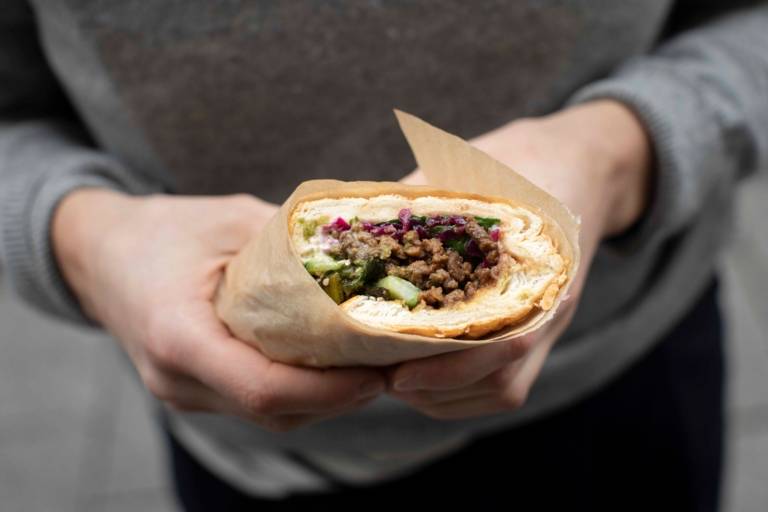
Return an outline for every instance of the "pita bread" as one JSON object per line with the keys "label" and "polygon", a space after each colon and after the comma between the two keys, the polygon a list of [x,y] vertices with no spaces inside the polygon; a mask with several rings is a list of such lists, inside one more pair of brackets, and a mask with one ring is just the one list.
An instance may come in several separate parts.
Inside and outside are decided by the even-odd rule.
{"label": "pita bread", "polygon": [[316,199],[299,203],[290,216],[290,234],[296,253],[305,261],[315,258],[325,248],[317,242],[323,238],[318,226],[314,236],[307,237],[303,226],[316,219],[356,218],[373,222],[381,222],[397,217],[399,210],[409,208],[413,215],[457,215],[500,218],[500,245],[504,255],[500,278],[492,285],[480,288],[472,298],[436,309],[422,304],[411,310],[399,300],[386,300],[365,295],[356,295],[341,304],[341,308],[354,319],[371,326],[396,332],[438,337],[460,337],[477,338],[525,319],[535,309],[550,310],[554,299],[567,277],[567,262],[559,253],[551,238],[543,232],[544,220],[531,210],[502,199],[460,197],[455,193],[448,195],[407,196],[400,194],[386,194],[369,197],[340,197]]}

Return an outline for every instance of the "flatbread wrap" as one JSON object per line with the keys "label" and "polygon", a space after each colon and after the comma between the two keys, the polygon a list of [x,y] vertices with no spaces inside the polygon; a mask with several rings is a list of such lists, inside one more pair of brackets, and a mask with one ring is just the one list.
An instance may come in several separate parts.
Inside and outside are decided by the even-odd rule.
{"label": "flatbread wrap", "polygon": [[218,315],[236,337],[257,347],[271,360],[316,367],[367,365],[379,366],[510,339],[538,328],[553,315],[569,286],[578,265],[578,220],[559,202],[517,174],[460,139],[399,111],[399,120],[420,167],[434,187],[412,186],[396,183],[315,180],[302,183],[263,230],[228,264],[214,300]]}

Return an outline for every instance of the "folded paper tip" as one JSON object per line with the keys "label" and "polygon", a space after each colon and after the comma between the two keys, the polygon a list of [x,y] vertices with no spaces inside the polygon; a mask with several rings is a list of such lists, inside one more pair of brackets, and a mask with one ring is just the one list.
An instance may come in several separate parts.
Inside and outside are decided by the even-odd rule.
{"label": "folded paper tip", "polygon": [[406,112],[396,108],[393,108],[393,113],[394,113],[397,120],[401,127],[403,127],[402,126],[406,119],[407,119],[415,117],[411,115]]}

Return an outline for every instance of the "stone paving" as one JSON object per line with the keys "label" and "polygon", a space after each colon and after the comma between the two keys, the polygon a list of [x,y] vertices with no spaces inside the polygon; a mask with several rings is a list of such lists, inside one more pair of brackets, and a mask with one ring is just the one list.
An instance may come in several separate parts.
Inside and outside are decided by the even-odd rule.
{"label": "stone paving", "polygon": [[[130,511],[156,512],[177,510],[168,490],[163,448],[151,420],[151,405],[113,342],[97,332],[89,332],[41,318],[12,299],[6,286],[0,283],[0,505],[0,510],[11,512],[107,512]],[[724,299],[729,317],[729,441],[723,511],[730,512],[763,512],[768,509],[768,337],[768,196],[768,177],[764,174],[744,185],[739,210],[739,229],[723,259]]]}

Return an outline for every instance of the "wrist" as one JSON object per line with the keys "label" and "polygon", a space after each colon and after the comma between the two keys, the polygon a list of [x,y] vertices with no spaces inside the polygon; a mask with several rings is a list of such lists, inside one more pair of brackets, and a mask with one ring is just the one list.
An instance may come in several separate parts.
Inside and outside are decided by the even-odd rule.
{"label": "wrist", "polygon": [[54,211],[51,222],[51,243],[54,257],[58,264],[62,277],[74,294],[84,312],[92,319],[99,321],[91,291],[91,274],[99,246],[110,231],[109,225],[118,215],[122,215],[132,198],[124,194],[107,189],[95,188],[83,188],[72,191],[61,200]]}
{"label": "wrist", "polygon": [[556,115],[570,117],[569,122],[579,127],[577,141],[585,147],[585,160],[582,165],[591,178],[601,183],[604,196],[605,213],[601,237],[610,237],[624,232],[639,220],[648,205],[652,178],[652,147],[650,138],[639,118],[625,104],[612,100],[598,100],[569,108]]}

